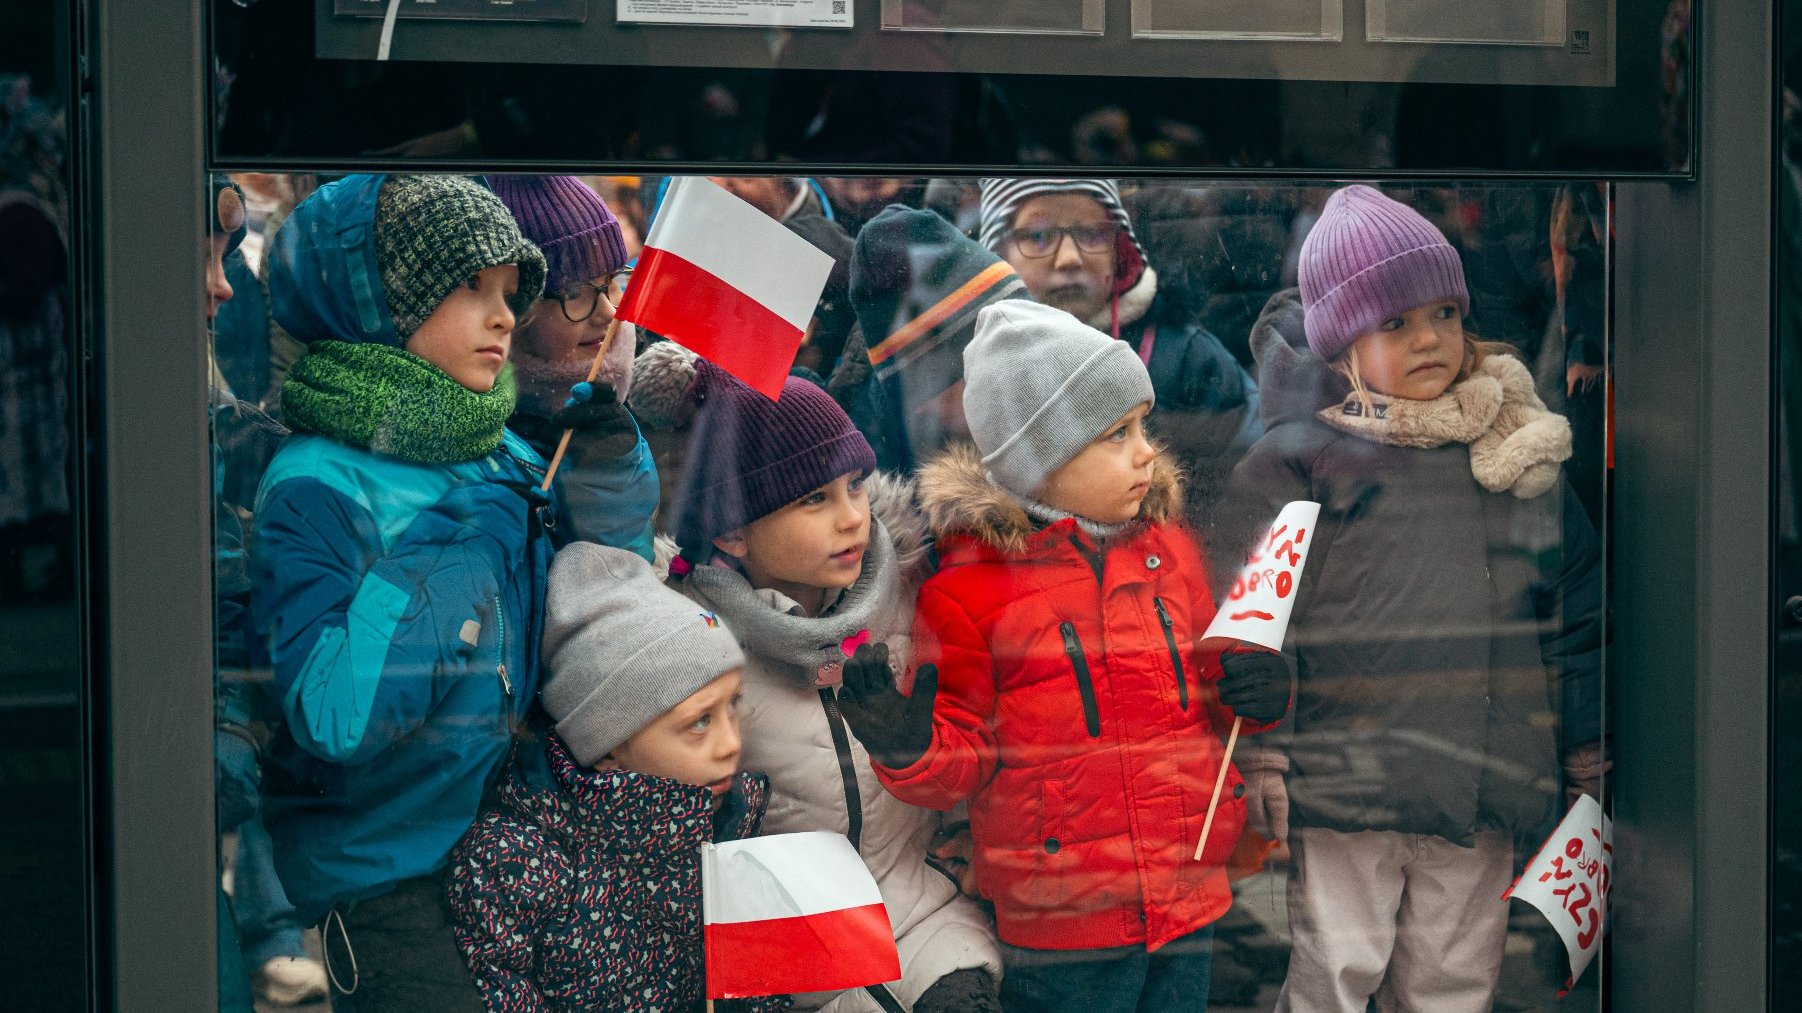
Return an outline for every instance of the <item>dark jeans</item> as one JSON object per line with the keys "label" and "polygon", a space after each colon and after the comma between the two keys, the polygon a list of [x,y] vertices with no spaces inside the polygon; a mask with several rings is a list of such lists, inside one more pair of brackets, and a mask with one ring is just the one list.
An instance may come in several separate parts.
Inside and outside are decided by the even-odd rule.
{"label": "dark jeans", "polygon": [[442,873],[404,881],[389,893],[336,908],[321,925],[334,1013],[484,1013],[484,1004],[454,940]]}
{"label": "dark jeans", "polygon": [[1205,1012],[1210,988],[1212,933],[1210,925],[1148,953],[1143,947],[1062,951],[1001,946],[1004,971],[1000,1001],[1007,1013],[1166,1013],[1170,1011]]}

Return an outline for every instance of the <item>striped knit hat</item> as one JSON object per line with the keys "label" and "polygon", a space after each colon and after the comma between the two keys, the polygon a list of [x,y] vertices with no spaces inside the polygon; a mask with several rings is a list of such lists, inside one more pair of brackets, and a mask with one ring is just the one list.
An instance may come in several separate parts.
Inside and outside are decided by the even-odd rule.
{"label": "striped knit hat", "polygon": [[1071,194],[1088,197],[1098,202],[1121,231],[1117,246],[1115,280],[1112,295],[1120,296],[1138,282],[1145,268],[1146,260],[1115,181],[1105,179],[1033,179],[987,178],[980,181],[979,222],[979,241],[988,249],[999,254],[1008,238],[1021,205],[1031,198],[1050,195]]}
{"label": "striped knit hat", "polygon": [[597,193],[574,176],[497,175],[486,178],[489,184],[514,217],[524,235],[542,250],[547,262],[546,292],[557,293],[573,282],[587,281],[619,271],[629,259],[619,222]]}
{"label": "striped knit hat", "polygon": [[1368,186],[1352,185],[1333,193],[1306,239],[1300,252],[1299,281],[1305,316],[1305,330],[1310,349],[1324,359],[1333,360],[1361,336],[1374,330],[1385,320],[1421,306],[1453,299],[1467,316],[1471,305],[1459,254],[1436,227],[1416,211]]}

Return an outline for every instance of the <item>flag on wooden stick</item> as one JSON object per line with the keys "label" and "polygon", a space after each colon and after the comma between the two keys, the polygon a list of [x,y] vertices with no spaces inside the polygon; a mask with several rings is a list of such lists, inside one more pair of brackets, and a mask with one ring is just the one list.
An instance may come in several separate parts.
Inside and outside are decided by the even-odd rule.
{"label": "flag on wooden stick", "polygon": [[834,263],[834,259],[756,208],[703,177],[678,177],[671,184],[648,233],[635,270],[616,315],[689,348],[772,399],[777,399]]}

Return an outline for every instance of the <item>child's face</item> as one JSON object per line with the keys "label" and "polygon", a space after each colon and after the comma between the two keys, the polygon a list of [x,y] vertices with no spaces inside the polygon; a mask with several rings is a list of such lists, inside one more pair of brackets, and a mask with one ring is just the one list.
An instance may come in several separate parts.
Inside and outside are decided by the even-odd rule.
{"label": "child's face", "polygon": [[480,394],[490,391],[507,360],[515,318],[509,302],[518,292],[518,266],[510,264],[483,269],[458,286],[437,306],[404,345],[407,351],[437,366],[463,386]]}
{"label": "child's face", "polygon": [[730,788],[741,751],[738,710],[741,685],[741,672],[737,668],[716,678],[610,751],[596,766],[599,771],[622,769],[712,789],[716,806]]}
{"label": "child's face", "polygon": [[522,348],[539,358],[558,364],[591,364],[598,351],[608,326],[614,318],[614,309],[618,295],[614,275],[605,275],[588,280],[570,283],[560,292],[547,292],[537,303],[528,323],[521,330]]}
{"label": "child's face", "polygon": [[233,298],[234,291],[226,277],[223,262],[224,250],[230,239],[227,235],[215,233],[210,237],[205,275],[207,298],[207,319],[209,323],[214,320],[219,307]]}
{"label": "child's face", "polygon": [[759,587],[778,589],[806,607],[821,597],[821,590],[847,588],[859,578],[870,531],[870,506],[861,473],[847,473],[790,504],[714,541],[718,549],[741,560],[752,582]]}
{"label": "child's face", "polygon": [[[1083,320],[1091,319],[1106,307],[1115,279],[1116,243],[1115,224],[1098,200],[1078,194],[1049,194],[1031,198],[1021,204],[1013,224],[1013,238],[1003,245],[1002,255],[1014,268],[1036,301],[1062,309]],[[1057,229],[1075,229],[1092,238],[1087,248]]]}
{"label": "child's face", "polygon": [[1378,328],[1359,337],[1350,348],[1356,350],[1359,376],[1370,390],[1391,397],[1419,400],[1438,398],[1454,382],[1463,362],[1465,343],[1460,308],[1453,300],[1418,307],[1382,323]]}
{"label": "child's face", "polygon": [[1107,428],[1081,452],[1049,476],[1037,496],[1047,506],[1103,524],[1121,524],[1136,517],[1150,486],[1156,452],[1144,431],[1143,422],[1151,404],[1143,402]]}

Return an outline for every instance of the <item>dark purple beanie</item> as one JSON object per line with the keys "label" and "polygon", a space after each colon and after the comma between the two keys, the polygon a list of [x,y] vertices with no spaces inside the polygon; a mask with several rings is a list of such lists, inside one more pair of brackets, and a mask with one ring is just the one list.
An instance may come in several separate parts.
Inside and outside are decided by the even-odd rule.
{"label": "dark purple beanie", "polygon": [[675,500],[675,536],[686,558],[698,562],[713,553],[712,539],[770,514],[848,472],[866,473],[875,469],[875,453],[836,401],[814,383],[792,376],[786,379],[780,400],[775,402],[704,360],[698,364],[693,395],[699,401],[690,431],[689,449]]}
{"label": "dark purple beanie", "polygon": [[1416,211],[1368,186],[1352,185],[1333,193],[1304,242],[1300,253],[1299,278],[1309,348],[1324,359],[1333,360],[1361,336],[1376,329],[1383,321],[1424,305],[1454,299],[1466,316],[1471,310],[1460,255],[1434,225]]}
{"label": "dark purple beanie", "polygon": [[629,257],[618,220],[594,191],[574,176],[497,175],[486,177],[490,187],[512,213],[524,235],[543,252],[549,266],[545,289],[547,296],[560,292],[571,282],[587,281],[617,272],[627,264]]}

